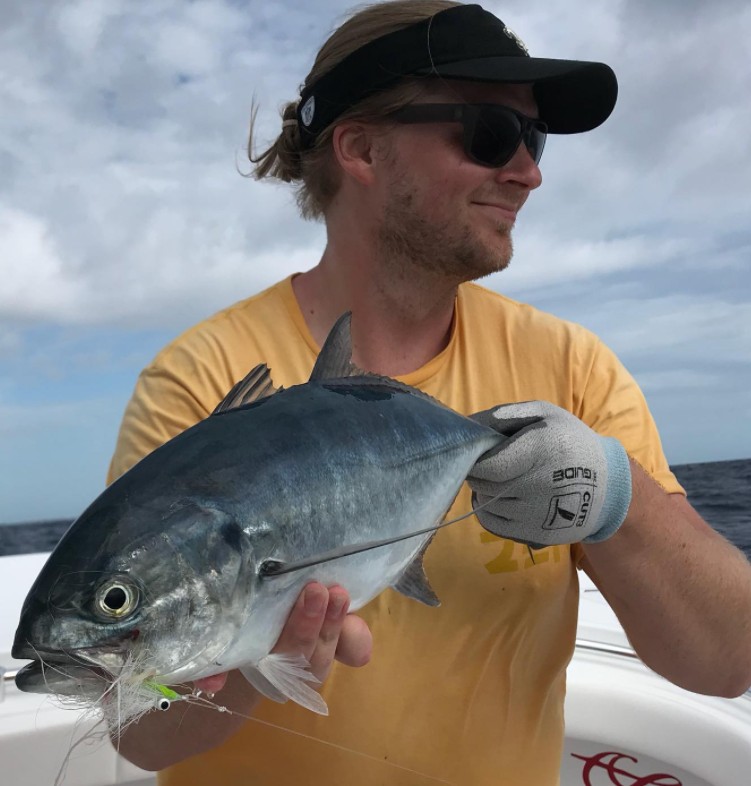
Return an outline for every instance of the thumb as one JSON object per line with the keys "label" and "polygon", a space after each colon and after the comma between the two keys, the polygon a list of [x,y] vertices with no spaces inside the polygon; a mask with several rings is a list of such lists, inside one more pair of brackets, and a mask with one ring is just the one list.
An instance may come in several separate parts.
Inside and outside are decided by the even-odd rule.
{"label": "thumb", "polygon": [[[526,404],[522,405],[513,404],[495,407],[470,415],[471,419],[509,438],[513,437],[525,428],[541,421],[545,417],[541,414],[522,413],[521,406],[529,409]],[[529,402],[535,404],[539,402]]]}
{"label": "thumb", "polygon": [[484,480],[493,483],[503,483],[519,477],[529,472],[534,468],[536,461],[536,456],[529,439],[530,432],[539,428],[545,428],[545,422],[538,419],[532,419],[529,423],[514,433],[510,438],[491,449],[480,457],[469,472],[467,478],[472,486],[472,481]]}
{"label": "thumb", "polygon": [[[474,420],[506,437],[511,441],[522,432],[530,428],[545,428],[545,418],[558,408],[544,401],[528,401],[494,407],[469,416]],[[496,449],[485,456],[493,455]],[[507,443],[499,447],[508,447]]]}

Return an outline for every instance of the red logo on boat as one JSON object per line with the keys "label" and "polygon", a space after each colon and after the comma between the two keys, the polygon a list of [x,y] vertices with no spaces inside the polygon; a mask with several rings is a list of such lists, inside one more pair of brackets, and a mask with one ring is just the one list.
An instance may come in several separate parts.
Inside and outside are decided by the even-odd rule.
{"label": "red logo on boat", "polygon": [[594,784],[591,779],[591,773],[600,769],[610,778],[609,783],[615,786],[683,786],[682,782],[674,776],[664,773],[655,773],[648,775],[637,775],[618,765],[621,760],[627,760],[635,764],[639,763],[636,758],[622,753],[611,751],[605,751],[589,757],[574,754],[570,755],[585,762],[582,772],[582,781],[585,786],[597,786],[606,782],[601,780]]}

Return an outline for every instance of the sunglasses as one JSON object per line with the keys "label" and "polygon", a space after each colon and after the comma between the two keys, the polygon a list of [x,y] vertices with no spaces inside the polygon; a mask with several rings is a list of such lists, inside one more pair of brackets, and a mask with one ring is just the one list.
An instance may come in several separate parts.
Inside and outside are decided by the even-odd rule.
{"label": "sunglasses", "polygon": [[412,104],[392,113],[388,116],[403,124],[459,122],[463,125],[463,145],[466,155],[475,162],[485,167],[498,168],[509,162],[516,152],[522,140],[536,165],[540,162],[547,134],[547,124],[541,120],[530,118],[511,108],[493,104]]}

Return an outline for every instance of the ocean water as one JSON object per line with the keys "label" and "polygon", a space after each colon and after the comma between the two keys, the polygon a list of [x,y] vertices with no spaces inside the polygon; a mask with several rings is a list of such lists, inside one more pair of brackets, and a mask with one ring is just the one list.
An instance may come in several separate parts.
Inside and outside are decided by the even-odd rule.
{"label": "ocean water", "polygon": [[[751,560],[751,459],[678,465],[672,467],[679,481],[686,489],[690,501],[708,522],[733,543],[744,551],[747,557]],[[0,556],[46,551],[51,550],[71,523],[70,518],[40,522],[7,523],[0,526]]]}
{"label": "ocean water", "polygon": [[689,500],[706,521],[737,546],[751,559],[751,459],[730,461],[680,465],[671,467],[676,476],[687,492]]}

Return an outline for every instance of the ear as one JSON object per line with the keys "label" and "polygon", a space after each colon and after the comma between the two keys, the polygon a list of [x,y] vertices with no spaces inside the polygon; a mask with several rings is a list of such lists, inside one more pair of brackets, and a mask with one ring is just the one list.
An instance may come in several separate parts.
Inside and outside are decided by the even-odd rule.
{"label": "ear", "polygon": [[377,142],[372,129],[363,123],[354,120],[343,122],[337,125],[333,131],[332,144],[335,156],[339,164],[345,172],[359,183],[366,186],[372,184],[375,174],[373,170],[376,161],[375,150]]}

